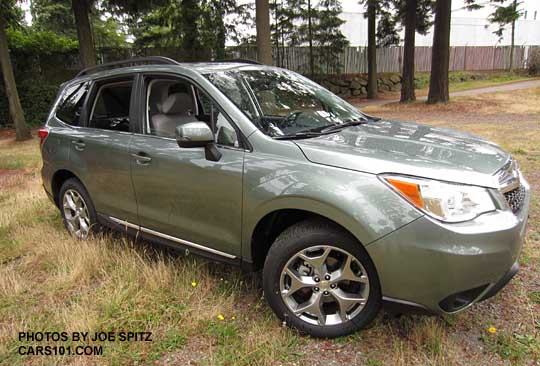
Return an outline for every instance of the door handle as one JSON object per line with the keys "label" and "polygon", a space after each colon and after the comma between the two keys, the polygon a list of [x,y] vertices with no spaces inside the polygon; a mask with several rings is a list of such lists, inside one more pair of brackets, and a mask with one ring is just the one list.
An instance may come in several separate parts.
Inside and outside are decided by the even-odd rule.
{"label": "door handle", "polygon": [[85,148],[86,144],[81,140],[73,140],[71,141],[74,146],[76,150],[81,151],[83,151]]}
{"label": "door handle", "polygon": [[152,160],[152,158],[144,153],[140,152],[141,153],[132,153],[131,156],[136,159],[137,163],[141,165],[145,165],[151,162]]}

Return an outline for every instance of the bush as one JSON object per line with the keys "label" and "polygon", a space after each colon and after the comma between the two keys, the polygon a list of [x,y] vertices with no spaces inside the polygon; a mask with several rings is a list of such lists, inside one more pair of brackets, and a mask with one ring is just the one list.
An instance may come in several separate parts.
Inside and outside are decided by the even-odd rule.
{"label": "bush", "polygon": [[540,47],[530,48],[527,64],[528,62],[528,71],[529,75],[534,76],[539,76],[540,74]]}
{"label": "bush", "polygon": [[[19,95],[26,121],[31,126],[39,126],[44,124],[53,102],[60,86],[56,84],[49,84],[28,80],[17,85]],[[9,116],[9,108],[8,101],[2,84],[0,87],[0,125],[11,124],[11,120]]]}

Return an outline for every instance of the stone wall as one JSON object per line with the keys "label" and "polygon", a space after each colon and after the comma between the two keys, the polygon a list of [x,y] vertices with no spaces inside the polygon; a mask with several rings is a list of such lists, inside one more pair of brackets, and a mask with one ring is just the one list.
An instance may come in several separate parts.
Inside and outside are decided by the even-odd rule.
{"label": "stone wall", "polygon": [[[320,84],[329,90],[341,97],[349,97],[362,96],[367,94],[367,87],[368,83],[366,74],[352,74],[348,75],[331,75],[315,80]],[[378,74],[378,91],[383,92],[392,91],[397,92],[401,90],[401,76],[398,74]]]}

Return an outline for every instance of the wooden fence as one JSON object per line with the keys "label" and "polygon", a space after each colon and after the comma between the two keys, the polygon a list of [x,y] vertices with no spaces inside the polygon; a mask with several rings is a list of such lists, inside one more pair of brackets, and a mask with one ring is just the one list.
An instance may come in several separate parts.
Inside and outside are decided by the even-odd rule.
{"label": "wooden fence", "polygon": [[[470,47],[466,46],[457,46],[450,49],[450,71],[456,71],[501,70],[509,68],[510,58],[510,46],[497,47],[485,46]],[[325,65],[315,56],[315,63],[319,71],[323,73],[334,73],[338,71],[346,74],[359,73],[367,73],[367,47],[348,47],[338,56],[340,68],[336,70],[334,66]],[[275,65],[303,73],[309,73],[309,47],[285,47],[278,50],[274,48],[273,53]],[[397,47],[377,48],[377,66],[378,72],[401,72],[403,59],[403,47]],[[431,65],[431,47],[416,47],[415,54],[415,66],[417,72],[429,72]],[[540,46],[515,46],[514,51],[514,68],[526,68],[527,56],[532,48],[536,48]],[[230,56],[236,58],[256,59],[256,47],[238,47],[229,49]],[[277,59],[278,53],[280,57]]]}

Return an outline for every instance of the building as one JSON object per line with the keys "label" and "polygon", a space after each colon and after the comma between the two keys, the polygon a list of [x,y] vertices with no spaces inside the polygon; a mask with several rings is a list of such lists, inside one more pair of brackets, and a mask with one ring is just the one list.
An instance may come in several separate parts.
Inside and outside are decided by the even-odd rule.
{"label": "building", "polygon": [[[510,26],[505,30],[502,41],[493,33],[498,27],[489,23],[488,18],[493,9],[489,1],[478,1],[484,6],[481,10],[469,11],[465,9],[463,0],[454,0],[452,6],[451,35],[451,46],[492,46],[511,45]],[[522,0],[520,8],[524,11],[522,17],[516,22],[515,45],[540,45],[540,0]],[[342,25],[342,32],[349,40],[351,46],[367,46],[367,21],[364,16],[365,8],[358,4],[358,0],[342,0],[343,12],[340,17],[346,22]],[[416,34],[416,46],[432,46],[432,31],[424,36]]]}

